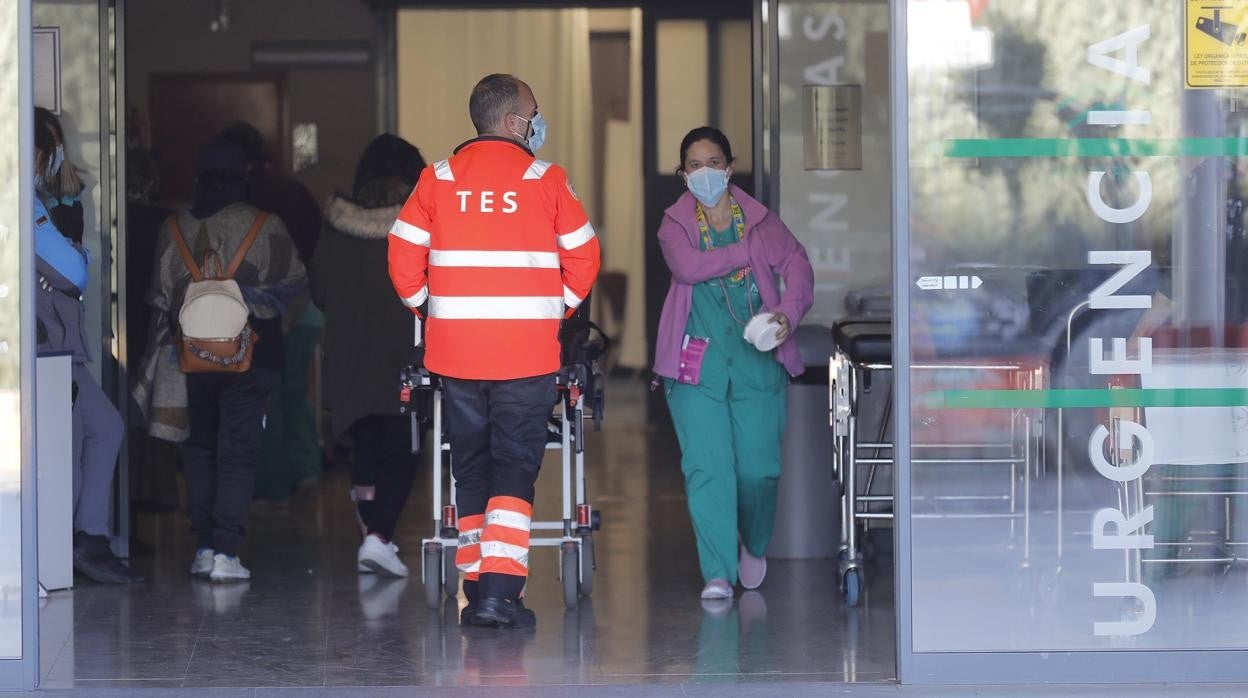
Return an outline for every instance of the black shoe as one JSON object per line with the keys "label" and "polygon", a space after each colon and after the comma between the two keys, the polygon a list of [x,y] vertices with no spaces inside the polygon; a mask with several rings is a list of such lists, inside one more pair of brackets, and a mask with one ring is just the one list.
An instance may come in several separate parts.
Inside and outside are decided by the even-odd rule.
{"label": "black shoe", "polygon": [[520,629],[534,628],[536,624],[536,617],[533,611],[525,607],[522,600],[507,599],[492,597],[487,597],[481,600],[477,609],[474,622],[479,626],[491,626],[503,628]]}
{"label": "black shoe", "polygon": [[126,584],[130,580],[109,563],[94,542],[75,546],[73,553],[73,566],[75,571],[97,583],[106,584]]}
{"label": "black shoe", "polygon": [[460,616],[460,626],[473,626],[477,625],[477,607],[472,604],[468,604],[462,610]]}
{"label": "black shoe", "polygon": [[124,579],[125,583],[141,583],[145,581],[145,576],[133,568],[127,563],[116,557],[110,552],[103,563]]}
{"label": "black shoe", "polygon": [[112,553],[107,538],[102,536],[93,536],[78,532],[75,536],[75,543],[73,551],[73,563],[75,571],[98,583],[107,584],[124,584],[144,581],[144,577],[127,566]]}

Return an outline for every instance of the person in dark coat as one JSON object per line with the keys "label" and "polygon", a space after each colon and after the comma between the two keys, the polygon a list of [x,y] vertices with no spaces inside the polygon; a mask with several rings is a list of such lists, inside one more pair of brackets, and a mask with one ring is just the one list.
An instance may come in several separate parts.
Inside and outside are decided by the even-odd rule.
{"label": "person in dark coat", "polygon": [[412,360],[415,333],[413,316],[398,297],[388,279],[387,242],[390,229],[426,164],[418,149],[396,136],[387,134],[377,137],[365,150],[357,168],[352,196],[334,196],[325,208],[325,224],[310,270],[314,302],[323,309],[326,319],[325,342],[326,388],[334,436],[349,434],[354,439],[353,495],[365,537],[358,556],[359,571],[404,576],[408,573],[391,539],[413,484],[417,462],[412,452],[410,420],[398,413],[398,372]]}
{"label": "person in dark coat", "polygon": [[257,207],[280,217],[285,224],[302,262],[307,265],[315,248],[322,224],[321,211],[317,200],[305,186],[297,180],[282,174],[274,167],[272,156],[262,134],[252,125],[246,122],[236,122],[222,131],[218,137],[238,144],[244,151],[248,161],[252,203]]}

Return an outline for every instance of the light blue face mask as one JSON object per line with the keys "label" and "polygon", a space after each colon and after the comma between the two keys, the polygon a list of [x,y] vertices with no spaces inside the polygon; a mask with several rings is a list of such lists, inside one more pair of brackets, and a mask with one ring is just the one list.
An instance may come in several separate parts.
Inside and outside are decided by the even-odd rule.
{"label": "light blue face mask", "polygon": [[533,133],[526,140],[528,147],[532,153],[536,153],[546,140],[547,128],[543,115],[539,112],[531,119],[527,119],[517,114],[515,115],[531,125]]}
{"label": "light blue face mask", "polygon": [[695,198],[705,207],[712,207],[718,204],[728,190],[729,178],[727,170],[716,169],[709,167],[703,167],[686,176],[687,186]]}

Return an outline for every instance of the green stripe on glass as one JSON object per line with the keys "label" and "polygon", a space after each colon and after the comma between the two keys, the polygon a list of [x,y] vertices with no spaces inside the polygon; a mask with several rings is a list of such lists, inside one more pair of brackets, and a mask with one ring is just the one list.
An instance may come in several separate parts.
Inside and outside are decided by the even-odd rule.
{"label": "green stripe on glass", "polygon": [[944,156],[951,158],[1054,158],[1077,157],[1091,158],[1112,157],[1203,157],[1214,156],[1235,157],[1248,156],[1248,138],[1125,139],[1121,138],[1101,138],[1067,139],[1038,138],[1034,139],[952,139],[944,141]]}
{"label": "green stripe on glass", "polygon": [[1040,408],[1170,407],[1219,407],[1248,406],[1248,389],[1234,388],[1177,388],[1173,389],[1064,389],[1042,390],[952,390],[927,392],[922,399],[923,406],[928,409]]}

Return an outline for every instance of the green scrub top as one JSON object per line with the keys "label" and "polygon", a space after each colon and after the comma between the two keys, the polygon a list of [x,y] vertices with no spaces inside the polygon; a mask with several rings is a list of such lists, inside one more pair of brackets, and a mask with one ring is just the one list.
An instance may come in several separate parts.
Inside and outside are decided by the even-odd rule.
{"label": "green scrub top", "polygon": [[[743,338],[744,324],[755,314],[764,310],[753,272],[744,279],[735,283],[729,275],[697,284],[693,287],[691,311],[685,333],[693,337],[709,338],[710,342],[703,359],[698,389],[710,396],[721,400],[728,399],[730,385],[732,396],[737,399],[783,391],[787,378],[784,368],[776,360],[772,352],[761,352]],[[713,248],[738,243],[735,228],[730,224],[726,230],[710,229]],[[707,250],[706,240],[700,237],[700,249]]]}

